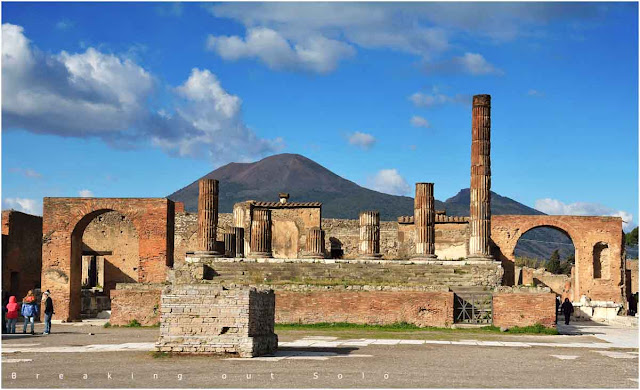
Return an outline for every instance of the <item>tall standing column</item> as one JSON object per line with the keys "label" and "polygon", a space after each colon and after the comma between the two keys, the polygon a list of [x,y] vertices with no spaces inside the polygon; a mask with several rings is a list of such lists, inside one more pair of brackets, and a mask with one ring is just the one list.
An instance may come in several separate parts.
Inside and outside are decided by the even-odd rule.
{"label": "tall standing column", "polygon": [[221,256],[222,254],[217,249],[216,238],[218,219],[218,202],[219,184],[218,180],[210,179],[200,179],[199,184],[198,211],[198,230],[197,234],[198,242],[198,247],[194,254],[199,255],[206,255]]}
{"label": "tall standing column", "polygon": [[271,218],[271,210],[267,209],[254,209],[253,212],[251,226],[250,249],[249,257],[258,258],[272,257],[271,240],[272,239],[271,228],[272,223]]}
{"label": "tall standing column", "polygon": [[230,258],[235,258],[236,256],[236,238],[235,233],[224,233],[223,235],[224,243],[224,247],[225,257]]}
{"label": "tall standing column", "polygon": [[317,227],[313,227],[308,230],[306,240],[306,253],[303,254],[303,257],[308,258],[315,258],[322,259],[324,258],[325,244],[325,232],[321,228]]}
{"label": "tall standing column", "polygon": [[415,257],[420,258],[436,258],[435,251],[435,212],[434,183],[416,183],[416,189],[414,203],[414,223],[416,234],[416,253]]}
{"label": "tall standing column", "polygon": [[236,253],[235,257],[241,258],[244,257],[244,228],[240,227],[233,227],[233,232],[235,235],[236,244],[235,245]]}
{"label": "tall standing column", "polygon": [[490,247],[490,225],[491,217],[490,194],[491,180],[490,157],[490,138],[491,122],[490,118],[491,100],[491,95],[475,95],[473,98],[472,119],[471,179],[470,192],[470,215],[469,222],[470,228],[469,251],[469,258],[481,260],[491,260]]}
{"label": "tall standing column", "polygon": [[360,242],[359,244],[360,258],[367,259],[376,259],[381,257],[380,250],[380,217],[378,211],[364,211],[359,214],[360,234]]}

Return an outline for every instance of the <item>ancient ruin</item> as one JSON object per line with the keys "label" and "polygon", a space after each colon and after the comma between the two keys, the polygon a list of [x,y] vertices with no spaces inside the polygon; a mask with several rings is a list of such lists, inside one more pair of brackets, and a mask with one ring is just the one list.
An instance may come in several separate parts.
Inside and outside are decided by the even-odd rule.
{"label": "ancient ruin", "polygon": [[[472,108],[471,198],[468,217],[446,215],[445,210],[435,210],[434,183],[417,183],[413,214],[382,222],[378,211],[361,211],[358,219],[323,219],[321,202],[293,202],[287,192],[276,194],[278,201],[249,200],[234,204],[232,213],[218,213],[219,182],[206,178],[199,182],[198,214],[186,212],[183,204],[166,199],[126,198],[45,198],[42,228],[18,213],[3,214],[3,289],[20,292],[35,287],[50,289],[57,299],[55,319],[69,321],[109,314],[112,325],[123,325],[134,319],[146,326],[162,322],[158,350],[187,353],[232,352],[247,356],[273,351],[277,344],[272,323],[348,322],[382,324],[401,321],[424,326],[449,326],[459,322],[504,324],[508,326],[542,323],[551,327],[555,294],[570,298],[582,315],[599,318],[615,316],[637,284],[637,264],[628,269],[624,256],[622,221],[617,217],[491,215],[490,125],[490,95],[475,95]],[[575,245],[575,266],[570,276],[559,276],[515,266],[514,248],[524,233],[540,226],[556,228],[569,236]],[[27,259],[28,230],[36,230],[42,239],[41,258]],[[464,310],[471,305],[481,313],[471,316]],[[36,268],[36,277],[28,276]]]}

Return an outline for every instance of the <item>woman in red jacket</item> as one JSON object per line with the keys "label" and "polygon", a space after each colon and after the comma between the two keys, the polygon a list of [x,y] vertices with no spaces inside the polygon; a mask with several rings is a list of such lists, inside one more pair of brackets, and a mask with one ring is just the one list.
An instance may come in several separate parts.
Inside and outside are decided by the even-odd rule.
{"label": "woman in red jacket", "polygon": [[6,314],[7,322],[7,333],[11,333],[15,334],[15,329],[18,316],[18,309],[19,305],[16,301],[16,297],[12,295],[9,299],[9,302],[6,307],[7,309],[7,316]]}

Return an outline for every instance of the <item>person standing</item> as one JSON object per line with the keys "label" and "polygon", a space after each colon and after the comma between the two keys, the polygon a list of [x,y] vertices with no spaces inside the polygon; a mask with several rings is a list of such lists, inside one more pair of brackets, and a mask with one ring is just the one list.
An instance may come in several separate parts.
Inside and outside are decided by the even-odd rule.
{"label": "person standing", "polygon": [[23,333],[26,333],[28,323],[31,322],[31,334],[34,335],[35,333],[34,328],[35,322],[35,318],[39,313],[39,306],[33,293],[30,289],[25,297],[24,297],[22,305],[21,313],[24,318]]}
{"label": "person standing", "polygon": [[45,335],[50,334],[51,330],[51,320],[54,313],[53,305],[49,289],[43,295],[45,303],[44,315],[45,329],[43,333]]}
{"label": "person standing", "polygon": [[12,295],[9,299],[9,302],[6,306],[7,316],[6,314],[7,322],[6,329],[7,333],[11,334],[15,334],[15,330],[18,316],[18,308],[19,304],[16,301],[16,297]]}
{"label": "person standing", "polygon": [[572,304],[567,297],[565,300],[561,307],[561,310],[565,317],[565,325],[569,325],[570,317],[573,312],[574,312],[574,308]]}
{"label": "person standing", "polygon": [[556,314],[555,319],[556,317],[556,323],[558,320],[558,313],[560,309],[561,304],[561,300],[559,296],[556,296]]}

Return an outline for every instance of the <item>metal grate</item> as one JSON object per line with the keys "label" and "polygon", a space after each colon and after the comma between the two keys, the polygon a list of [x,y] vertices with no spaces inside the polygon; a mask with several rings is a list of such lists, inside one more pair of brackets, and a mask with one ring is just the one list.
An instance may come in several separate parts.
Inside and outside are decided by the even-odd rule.
{"label": "metal grate", "polygon": [[492,298],[492,294],[488,293],[482,294],[466,294],[461,296],[456,294],[455,297],[454,313],[455,319],[455,323],[482,324],[492,324],[492,315],[493,309]]}

